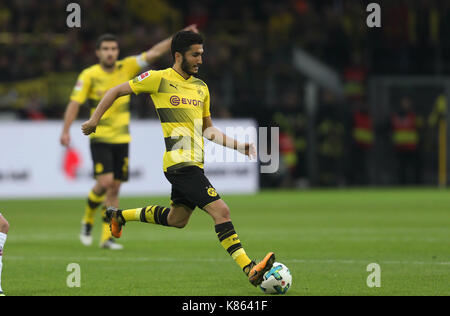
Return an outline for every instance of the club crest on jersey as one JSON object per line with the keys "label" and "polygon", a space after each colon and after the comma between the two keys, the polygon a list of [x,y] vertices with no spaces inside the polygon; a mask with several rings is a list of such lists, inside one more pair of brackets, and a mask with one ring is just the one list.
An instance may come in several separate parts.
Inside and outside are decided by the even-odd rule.
{"label": "club crest on jersey", "polygon": [[216,197],[218,195],[215,189],[211,187],[207,189],[207,191],[208,195],[212,197]]}

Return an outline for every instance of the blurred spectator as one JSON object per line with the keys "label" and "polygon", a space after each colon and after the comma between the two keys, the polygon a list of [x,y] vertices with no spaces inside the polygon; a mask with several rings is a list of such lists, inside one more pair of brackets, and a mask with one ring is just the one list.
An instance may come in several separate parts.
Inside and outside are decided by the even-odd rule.
{"label": "blurred spectator", "polygon": [[340,185],[344,183],[343,161],[345,134],[345,130],[340,113],[342,112],[342,106],[337,100],[335,95],[331,92],[327,90],[324,90],[319,110],[317,121],[318,121],[316,129],[317,133],[318,145],[319,179],[319,185]]}
{"label": "blurred spectator", "polygon": [[353,109],[351,114],[352,118],[350,146],[351,150],[348,156],[348,174],[349,184],[354,185],[365,185],[369,184],[369,158],[374,144],[375,138],[373,124],[373,120],[370,114],[366,103],[364,103],[363,99],[356,99],[353,104]]}
{"label": "blurred spectator", "polygon": [[279,2],[274,6],[274,10],[268,20],[268,31],[269,45],[274,48],[278,48],[285,43],[288,43],[292,37],[293,28],[294,22],[294,17],[289,6],[287,6],[281,2]]}
{"label": "blurred spectator", "polygon": [[24,119],[30,119],[28,120],[38,121],[45,120],[46,118],[45,114],[43,112],[43,103],[44,103],[42,99],[39,95],[35,94],[33,94],[28,101],[28,102],[24,111]]}
{"label": "blurred spectator", "polygon": [[362,55],[357,52],[353,52],[350,63],[349,65],[345,67],[343,74],[344,88],[346,97],[350,99],[361,99],[366,93],[366,84],[367,70],[364,64]]}
{"label": "blurred spectator", "polygon": [[405,96],[401,98],[399,109],[392,114],[392,138],[396,153],[397,161],[398,179],[400,184],[418,184],[420,180],[418,147],[419,145],[419,135],[416,115],[412,108],[410,97]]}
{"label": "blurred spectator", "polygon": [[444,94],[440,94],[436,99],[433,109],[428,118],[428,122],[429,126],[433,128],[438,126],[439,120],[445,120],[446,118],[445,116],[447,112],[447,102],[446,95]]}
{"label": "blurred spectator", "polygon": [[280,150],[281,160],[280,162],[287,171],[283,183],[284,186],[294,186],[298,180],[306,176],[306,146],[307,148],[306,135],[307,122],[297,91],[291,87],[286,89],[281,100],[280,106],[273,116],[273,123],[280,128]]}

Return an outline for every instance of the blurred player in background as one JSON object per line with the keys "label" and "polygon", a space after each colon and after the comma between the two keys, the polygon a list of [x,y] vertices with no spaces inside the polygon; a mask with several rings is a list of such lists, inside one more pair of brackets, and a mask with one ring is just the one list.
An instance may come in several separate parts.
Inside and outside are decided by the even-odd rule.
{"label": "blurred player in background", "polygon": [[7,238],[7,234],[9,230],[9,224],[7,220],[3,217],[1,213],[0,214],[0,296],[4,296],[1,284],[2,264],[3,249]]}
{"label": "blurred player in background", "polygon": [[[104,222],[101,236],[100,247],[110,249],[122,249],[123,247],[115,242],[111,235],[105,214],[106,206],[119,207],[119,197],[120,185],[128,180],[129,163],[129,144],[131,140],[129,129],[130,114],[129,107],[130,96],[127,96],[116,101],[114,108],[105,115],[99,123],[97,132],[90,139],[90,146],[94,167],[94,173],[96,180],[96,184],[89,193],[81,230],[80,237],[81,243],[89,247],[92,243],[92,237],[91,233],[94,221],[94,215],[97,208],[104,202],[102,218]],[[130,79],[168,52],[170,48],[171,38],[165,39],[148,50],[136,56],[131,56],[118,61],[119,45],[118,40],[114,35],[104,34],[98,40],[96,46],[96,53],[99,63],[83,70],[79,76],[70,98],[64,117],[64,125],[60,140],[61,144],[66,147],[70,147],[70,129],[71,125],[78,115],[80,105],[87,101],[92,113],[107,90]],[[189,25],[184,29],[197,32],[196,25]]]}
{"label": "blurred player in background", "polygon": [[252,143],[240,143],[228,137],[212,125],[210,110],[210,96],[208,87],[203,81],[195,77],[202,62],[203,46],[203,38],[199,34],[188,31],[181,31],[174,36],[171,47],[174,63],[173,67],[158,71],[149,71],[108,91],[89,120],[83,124],[82,129],[87,136],[95,131],[105,112],[109,109],[114,110],[114,103],[117,98],[133,94],[146,93],[150,94],[161,122],[166,146],[163,162],[165,176],[172,185],[171,207],[152,205],[137,209],[121,210],[110,208],[106,212],[111,224],[111,230],[114,237],[119,238],[122,233],[122,226],[128,221],[137,221],[181,228],[186,226],[195,208],[199,207],[208,213],[213,219],[217,236],[221,244],[247,276],[252,285],[261,285],[263,274],[271,268],[275,260],[274,252],[269,252],[263,260],[257,264],[248,257],[232,224],[229,209],[204,174],[204,137],[220,145],[234,149],[250,157],[256,156],[256,149]]}

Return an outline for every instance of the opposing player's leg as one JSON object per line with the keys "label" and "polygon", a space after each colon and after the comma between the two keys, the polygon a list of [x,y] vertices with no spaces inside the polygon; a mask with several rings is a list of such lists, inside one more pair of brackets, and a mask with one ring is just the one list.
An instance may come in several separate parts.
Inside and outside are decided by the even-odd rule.
{"label": "opposing player's leg", "polygon": [[0,296],[4,296],[1,283],[2,267],[3,269],[2,263],[3,249],[7,238],[7,234],[9,230],[9,224],[7,220],[3,217],[1,213],[0,214]]}
{"label": "opposing player's leg", "polygon": [[223,200],[219,199],[204,206],[203,208],[214,220],[216,233],[221,244],[248,277],[251,284],[255,286],[261,284],[263,275],[270,269],[275,261],[275,256],[273,252],[268,253],[264,259],[257,264],[248,257],[244,249],[231,221],[229,208]]}

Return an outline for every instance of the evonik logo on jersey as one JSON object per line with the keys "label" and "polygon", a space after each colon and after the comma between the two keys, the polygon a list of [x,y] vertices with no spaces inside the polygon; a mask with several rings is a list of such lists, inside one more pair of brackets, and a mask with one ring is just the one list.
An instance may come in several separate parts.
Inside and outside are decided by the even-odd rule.
{"label": "evonik logo on jersey", "polygon": [[172,95],[169,100],[172,106],[177,106],[181,104],[197,106],[201,106],[200,107],[203,105],[203,101],[198,100],[194,99],[184,98],[186,97],[181,98],[175,95]]}

